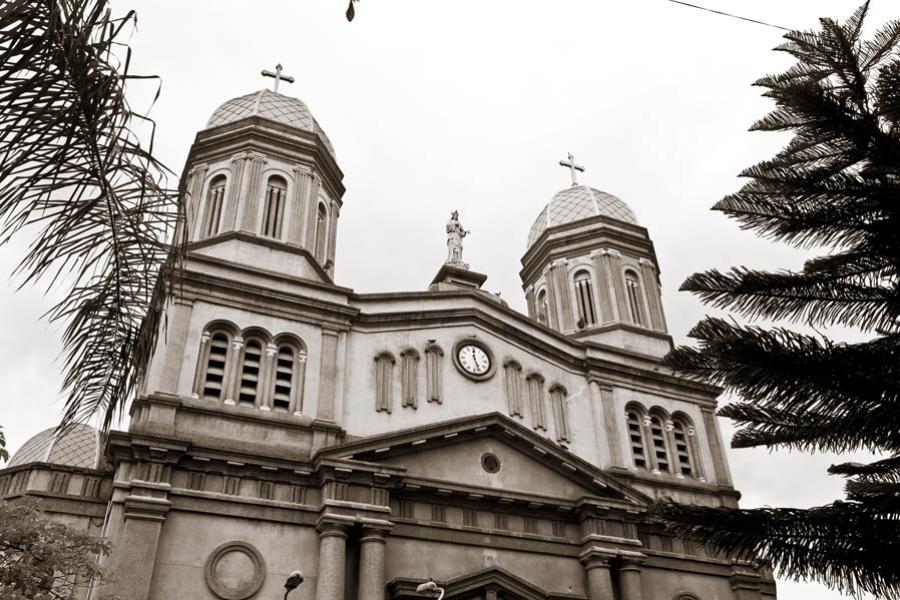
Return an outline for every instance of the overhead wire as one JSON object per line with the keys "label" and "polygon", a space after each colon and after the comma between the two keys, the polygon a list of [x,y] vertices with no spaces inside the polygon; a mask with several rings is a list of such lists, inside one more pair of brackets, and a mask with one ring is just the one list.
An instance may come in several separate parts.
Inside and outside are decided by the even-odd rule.
{"label": "overhead wire", "polygon": [[683,0],[667,0],[670,2],[705,11],[716,14],[770,27],[786,31],[793,31],[793,29],[758,20],[746,17],[697,5],[682,1]]}

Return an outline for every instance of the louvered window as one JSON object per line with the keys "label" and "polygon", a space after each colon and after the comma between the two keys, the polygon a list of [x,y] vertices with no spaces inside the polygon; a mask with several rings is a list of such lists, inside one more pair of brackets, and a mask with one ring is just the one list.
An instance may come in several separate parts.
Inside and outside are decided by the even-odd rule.
{"label": "louvered window", "polygon": [[296,351],[290,346],[280,346],[276,357],[275,366],[274,389],[272,400],[273,410],[284,412],[288,412],[291,407],[291,396],[294,383],[295,365],[297,360],[296,355]]}
{"label": "louvered window", "polygon": [[220,332],[212,335],[209,342],[209,352],[203,381],[202,398],[212,400],[221,400],[224,388],[224,377],[230,342],[228,334]]}
{"label": "louvered window", "polygon": [[203,220],[202,233],[202,237],[209,237],[217,234],[219,230],[225,195],[226,179],[224,175],[219,175],[211,181],[208,189],[207,198]]}
{"label": "louvered window", "polygon": [[285,180],[279,177],[271,177],[268,181],[264,206],[262,234],[267,237],[280,238],[283,226],[287,187]]}
{"label": "louvered window", "polygon": [[579,271],[574,278],[574,282],[579,321],[579,327],[588,327],[596,324],[596,313],[590,274],[585,271]]}
{"label": "louvered window", "polygon": [[625,281],[626,293],[630,311],[632,322],[638,325],[644,325],[646,322],[643,309],[643,301],[639,279],[635,273],[628,271],[625,275]]}
{"label": "louvered window", "polygon": [[653,446],[653,451],[655,456],[657,469],[661,472],[668,472],[670,462],[665,437],[666,433],[661,419],[656,415],[651,418],[651,438]]}
{"label": "louvered window", "polygon": [[676,420],[673,423],[673,437],[675,446],[674,450],[677,463],[677,473],[686,477],[694,477],[694,470],[691,450],[686,427],[680,421]]}
{"label": "louvered window", "polygon": [[240,385],[238,397],[238,403],[242,405],[255,405],[257,400],[261,368],[263,357],[263,346],[261,342],[255,339],[251,339],[247,341],[244,350],[240,378]]}
{"label": "louvered window", "polygon": [[626,414],[628,431],[632,454],[635,466],[640,469],[647,470],[647,459],[642,430],[641,416],[636,411],[628,411]]}

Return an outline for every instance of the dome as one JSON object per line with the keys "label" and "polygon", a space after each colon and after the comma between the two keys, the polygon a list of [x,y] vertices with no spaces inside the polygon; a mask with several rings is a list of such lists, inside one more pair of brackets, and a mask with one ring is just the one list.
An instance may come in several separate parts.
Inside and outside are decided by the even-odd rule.
{"label": "dome", "polygon": [[529,249],[547,228],[577,221],[597,216],[603,216],[631,224],[637,224],[637,220],[632,210],[620,199],[605,192],[581,185],[574,185],[556,193],[538,216],[530,230],[527,243]]}
{"label": "dome", "polygon": [[217,108],[211,116],[207,124],[207,129],[231,123],[248,117],[257,116],[305,131],[318,134],[331,155],[334,156],[334,150],[328,138],[313,116],[306,104],[300,100],[277,93],[267,89],[258,91],[229,100]]}
{"label": "dome", "polygon": [[101,460],[99,431],[88,425],[82,424],[76,424],[64,435],[59,435],[57,428],[49,428],[37,434],[24,443],[13,455],[6,467],[11,467],[38,462],[94,469],[99,468]]}

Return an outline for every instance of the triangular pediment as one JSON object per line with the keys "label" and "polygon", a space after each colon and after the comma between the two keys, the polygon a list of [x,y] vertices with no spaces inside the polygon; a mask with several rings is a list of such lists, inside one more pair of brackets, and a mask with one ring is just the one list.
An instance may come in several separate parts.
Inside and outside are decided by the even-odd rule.
{"label": "triangular pediment", "polygon": [[[524,578],[499,567],[491,567],[442,582],[435,582],[444,592],[444,599],[451,600],[553,600],[564,597],[568,600],[577,600],[585,597],[572,594],[559,595],[547,592]],[[422,580],[397,579],[387,584],[392,600],[409,600],[421,598],[434,598],[433,594],[417,592],[416,587]]]}
{"label": "triangular pediment", "polygon": [[541,499],[575,502],[585,499],[604,499],[618,504],[644,506],[648,498],[554,443],[498,413],[489,413],[365,438],[321,451],[318,456],[356,460],[380,464],[405,471],[404,480],[408,486],[430,487],[445,492],[504,496],[509,499],[524,500],[531,498],[540,503]]}

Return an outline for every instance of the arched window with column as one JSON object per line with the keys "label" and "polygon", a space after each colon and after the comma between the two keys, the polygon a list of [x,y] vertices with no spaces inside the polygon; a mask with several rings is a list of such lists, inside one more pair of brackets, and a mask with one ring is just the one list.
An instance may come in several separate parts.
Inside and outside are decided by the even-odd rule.
{"label": "arched window with column", "polygon": [[225,196],[226,185],[227,181],[225,175],[221,174],[214,177],[209,183],[202,221],[200,237],[204,238],[216,235],[219,231]]}
{"label": "arched window with column", "polygon": [[644,436],[642,428],[645,414],[641,408],[634,405],[626,406],[626,423],[633,461],[636,468],[643,470],[649,470],[649,465]]}
{"label": "arched window with column", "polygon": [[678,412],[672,416],[671,425],[671,434],[674,465],[674,471],[677,476],[703,480],[703,472],[700,466],[695,427],[690,419],[684,413]]}
{"label": "arched window with column", "polygon": [[201,337],[201,345],[194,385],[194,396],[208,400],[222,401],[226,390],[228,370],[234,333],[225,327],[219,326],[211,326]]}
{"label": "arched window with column", "polygon": [[629,269],[625,271],[624,275],[625,289],[631,320],[634,323],[641,326],[645,326],[647,322],[644,310],[643,294],[639,277],[635,272]]}
{"label": "arched window with column", "polygon": [[650,424],[650,434],[654,463],[655,463],[654,470],[663,473],[670,473],[672,464],[667,439],[666,430],[668,419],[659,413],[654,413],[649,416]]}
{"label": "arched window with column", "polygon": [[272,410],[279,412],[300,413],[303,409],[303,393],[307,352],[304,344],[298,340],[283,337],[275,340],[276,353],[273,358],[272,373],[270,380]]}
{"label": "arched window with column", "polygon": [[285,209],[287,190],[287,182],[283,177],[275,175],[270,177],[267,182],[265,199],[262,218],[262,235],[267,237],[280,238],[282,233]]}
{"label": "arched window with column", "polygon": [[321,198],[317,207],[313,247],[316,260],[324,262],[327,247],[328,225],[328,210],[324,201]]}
{"label": "arched window with column", "polygon": [[265,341],[257,335],[250,334],[245,337],[245,343],[241,353],[241,357],[238,384],[237,404],[244,406],[256,406],[259,400],[260,384],[265,349],[267,345]]}
{"label": "arched window with column", "polygon": [[550,315],[548,299],[548,295],[545,289],[541,289],[538,293],[536,306],[537,314],[537,321],[549,327],[551,326],[550,319]]}
{"label": "arched window with column", "polygon": [[581,270],[576,272],[573,279],[578,315],[578,324],[580,328],[592,326],[596,324],[596,309],[594,299],[594,295],[591,280],[591,274],[586,270]]}

